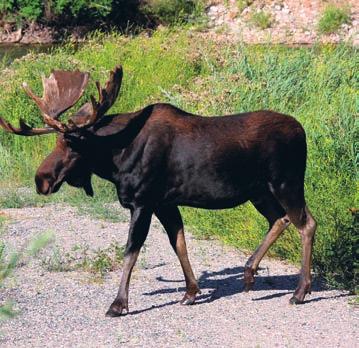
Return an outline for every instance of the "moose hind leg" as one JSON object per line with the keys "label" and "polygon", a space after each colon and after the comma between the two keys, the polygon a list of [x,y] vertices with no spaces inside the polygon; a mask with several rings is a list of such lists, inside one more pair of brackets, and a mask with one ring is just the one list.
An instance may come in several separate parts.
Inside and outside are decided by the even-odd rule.
{"label": "moose hind leg", "polygon": [[268,250],[281,234],[289,225],[290,223],[289,219],[284,210],[273,195],[268,191],[259,198],[251,201],[255,207],[267,220],[269,224],[269,230],[263,241],[246,263],[244,273],[244,289],[247,293],[253,286],[255,281],[254,279],[254,275],[258,267],[260,262]]}
{"label": "moose hind leg", "polygon": [[179,211],[176,206],[159,207],[155,212],[155,214],[158,218],[165,229],[168,235],[170,243],[179,259],[184,274],[186,285],[186,292],[180,303],[184,305],[190,305],[195,302],[196,294],[200,292],[197,281],[194,275],[188,256],[186,244],[182,219]]}
{"label": "moose hind leg", "polygon": [[316,227],[316,222],[305,203],[304,192],[304,183],[302,179],[289,182],[282,182],[281,186],[275,185],[271,185],[271,188],[274,194],[286,211],[290,220],[299,231],[301,236],[302,250],[302,258],[300,275],[300,279],[297,287],[290,301],[291,304],[300,304],[304,302],[305,295],[310,292],[311,284],[311,265],[313,244]]}
{"label": "moose hind leg", "polygon": [[114,301],[107,312],[105,316],[113,317],[120,316],[125,309],[128,313],[128,296],[130,279],[133,268],[135,264],[141,248],[147,236],[151,220],[152,212],[144,208],[139,208],[131,212],[131,219],[130,226],[126,248],[123,269],[118,293]]}
{"label": "moose hind leg", "polygon": [[304,223],[300,223],[300,219],[299,221],[298,218],[295,224],[299,231],[301,236],[302,248],[302,259],[300,275],[300,279],[297,287],[290,301],[291,304],[300,304],[304,302],[305,295],[311,291],[311,281],[312,283],[311,273],[312,251],[313,247],[314,237],[316,229],[316,222],[307,207],[303,209],[305,213],[300,215],[304,215]]}

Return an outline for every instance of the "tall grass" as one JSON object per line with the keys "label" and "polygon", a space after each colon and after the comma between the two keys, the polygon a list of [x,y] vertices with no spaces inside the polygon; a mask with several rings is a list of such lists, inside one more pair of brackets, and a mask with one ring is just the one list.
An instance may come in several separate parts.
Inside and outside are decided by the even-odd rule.
{"label": "tall grass", "polygon": [[[306,179],[306,199],[319,225],[315,243],[314,264],[317,271],[322,274],[333,284],[341,284],[351,288],[355,285],[354,273],[357,266],[358,238],[356,233],[354,208],[358,207],[358,79],[359,57],[356,49],[346,46],[335,46],[304,48],[291,48],[276,46],[245,46],[212,42],[192,33],[160,30],[151,37],[141,36],[134,38],[128,38],[115,35],[105,36],[98,34],[76,51],[70,44],[48,54],[32,55],[14,62],[9,69],[1,71],[0,88],[0,114],[14,122],[21,116],[33,124],[40,124],[40,118],[36,108],[20,89],[21,82],[25,80],[40,94],[41,88],[40,75],[49,73],[52,68],[80,69],[90,71],[94,79],[106,80],[108,69],[119,63],[123,64],[125,74],[121,95],[111,112],[131,111],[154,101],[169,101],[190,111],[207,115],[222,114],[261,109],[272,109],[295,116],[303,125],[307,133],[309,154]],[[259,243],[267,229],[266,222],[249,203],[238,208],[216,212],[182,208],[187,225],[200,236],[216,235],[226,242],[252,251]],[[1,186],[28,185],[31,181],[36,167],[55,142],[52,136],[28,139],[0,133],[0,164]],[[271,254],[298,262],[300,258],[300,245],[298,233],[293,229],[288,229],[271,250]],[[96,196],[98,201],[114,199],[114,192],[98,182],[96,187],[100,194]],[[63,198],[85,200],[84,196],[69,190]]]}

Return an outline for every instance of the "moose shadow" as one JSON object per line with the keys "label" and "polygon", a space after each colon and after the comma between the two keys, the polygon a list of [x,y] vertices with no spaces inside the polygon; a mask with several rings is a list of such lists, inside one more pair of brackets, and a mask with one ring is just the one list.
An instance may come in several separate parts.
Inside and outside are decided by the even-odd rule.
{"label": "moose shadow", "polygon": [[[196,303],[198,305],[212,302],[224,297],[229,297],[244,291],[244,286],[243,275],[244,267],[232,267],[213,272],[203,271],[198,280],[199,286],[202,291],[201,295],[197,296]],[[256,276],[256,281],[254,287],[251,292],[267,290],[278,290],[278,292],[259,297],[252,298],[252,301],[264,301],[287,295],[294,291],[299,280],[299,274],[285,275],[276,275],[272,276],[263,274],[266,270],[260,267],[261,274]],[[157,277],[157,281],[173,284],[171,288],[163,288],[149,292],[142,293],[146,296],[152,296],[162,294],[177,293],[181,294],[185,292],[184,279],[165,279],[162,277]],[[177,304],[179,301],[172,301],[158,305],[154,305],[148,308],[131,312],[128,314],[138,314],[153,309],[167,306]],[[312,291],[319,292],[326,289],[320,279],[313,279]],[[338,294],[340,295],[318,297],[305,300],[304,304],[332,298],[347,296],[347,294]],[[180,286],[175,286],[180,283]]]}

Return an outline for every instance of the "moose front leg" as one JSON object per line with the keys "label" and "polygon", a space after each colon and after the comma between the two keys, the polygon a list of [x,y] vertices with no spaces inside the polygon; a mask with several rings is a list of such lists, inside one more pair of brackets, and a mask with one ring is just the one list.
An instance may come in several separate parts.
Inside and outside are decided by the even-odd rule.
{"label": "moose front leg", "polygon": [[178,207],[174,206],[159,207],[155,212],[156,215],[167,232],[171,245],[179,259],[184,274],[186,285],[186,293],[180,303],[184,305],[192,305],[195,301],[196,294],[200,292],[198,285],[188,258],[188,256],[184,233],[183,223]]}
{"label": "moose front leg", "polygon": [[131,213],[131,219],[129,233],[125,253],[123,269],[118,293],[114,301],[107,312],[105,316],[115,317],[121,315],[124,309],[128,312],[128,296],[130,279],[133,268],[135,264],[141,248],[147,236],[151,220],[152,212],[148,209],[142,207],[134,209]]}

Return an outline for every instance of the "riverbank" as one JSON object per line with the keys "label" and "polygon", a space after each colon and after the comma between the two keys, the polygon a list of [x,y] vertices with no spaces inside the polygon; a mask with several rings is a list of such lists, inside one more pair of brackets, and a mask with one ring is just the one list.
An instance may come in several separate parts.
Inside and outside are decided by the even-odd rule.
{"label": "riverbank", "polygon": [[84,41],[93,28],[89,26],[83,26],[65,27],[61,28],[57,27],[52,27],[34,23],[25,27],[17,28],[12,25],[2,27],[0,31],[0,45],[19,44],[25,45],[28,44],[53,44],[65,41],[76,42],[80,42]]}
{"label": "riverbank", "polygon": [[[279,0],[275,1],[269,0],[209,0],[203,8],[203,13],[196,19],[191,18],[192,27],[196,30],[228,40],[250,44],[262,44],[266,43],[292,45],[308,45],[317,43],[330,44],[337,44],[343,42],[357,46],[359,45],[359,2],[354,0],[336,0],[325,2],[318,0]],[[66,41],[79,42],[86,40],[88,34],[98,29],[92,25],[74,26],[70,27],[62,26],[48,26],[34,22],[19,29],[14,23],[3,23],[0,29],[0,44],[18,43],[23,44],[48,44]],[[323,32],[319,23],[331,7],[330,14],[327,13],[327,29]],[[139,28],[137,23],[128,22],[128,28]],[[111,26],[112,30],[116,26]]]}

